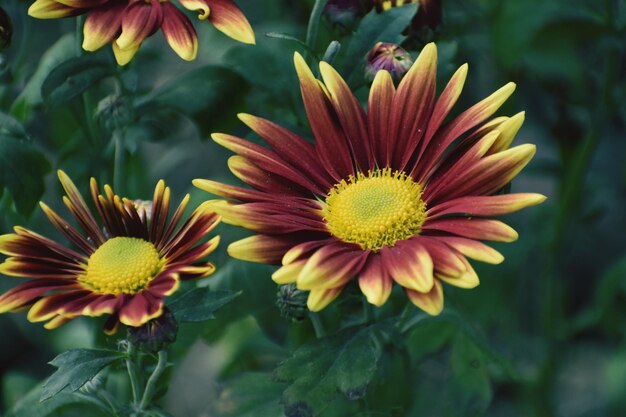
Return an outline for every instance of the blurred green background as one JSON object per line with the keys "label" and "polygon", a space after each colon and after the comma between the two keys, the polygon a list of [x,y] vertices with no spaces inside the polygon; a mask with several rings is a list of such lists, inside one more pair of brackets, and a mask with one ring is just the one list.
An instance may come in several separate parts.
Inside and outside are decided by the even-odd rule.
{"label": "blurred green background", "polygon": [[[626,415],[626,48],[626,2],[618,0],[443,0],[443,20],[438,30],[422,32],[404,45],[414,57],[426,41],[435,40],[439,48],[439,83],[443,84],[456,68],[467,61],[471,69],[457,111],[475,103],[508,81],[517,82],[517,91],[498,114],[509,115],[526,110],[526,121],[515,143],[536,143],[536,157],[511,186],[513,192],[540,192],[550,197],[545,204],[505,218],[521,235],[517,243],[496,246],[507,258],[500,266],[475,265],[482,285],[470,291],[446,287],[446,303],[484,343],[489,354],[480,370],[459,368],[450,339],[457,330],[448,322],[433,322],[412,333],[408,345],[411,367],[399,371],[393,356],[388,361],[387,384],[410,387],[408,398],[397,398],[398,407],[370,414],[384,416],[517,416],[618,417]],[[149,39],[129,67],[115,72],[127,90],[105,111],[102,100],[114,93],[114,85],[105,79],[89,88],[84,95],[54,106],[40,96],[43,80],[53,66],[76,54],[75,19],[40,21],[27,16],[28,1],[1,0],[13,23],[12,44],[0,54],[0,110],[22,122],[31,141],[26,149],[7,149],[7,139],[0,140],[0,179],[7,188],[0,198],[0,230],[5,234],[17,223],[51,236],[57,236],[33,204],[40,198],[61,210],[60,189],[53,170],[63,168],[85,190],[90,175],[112,184],[114,151],[106,131],[119,118],[131,118],[133,129],[124,136],[127,157],[117,193],[149,200],[154,183],[163,177],[179,199],[189,191],[197,204],[207,196],[191,187],[192,178],[205,178],[234,182],[225,165],[229,154],[209,139],[211,131],[249,135],[235,115],[242,111],[263,116],[308,135],[292,61],[296,42],[263,36],[267,32],[283,32],[303,39],[313,1],[267,0],[238,0],[256,30],[258,47],[238,45],[207,24],[199,24],[200,54],[193,64],[178,60],[159,34]],[[275,304],[276,285],[268,278],[272,268],[228,260],[224,248],[244,232],[220,226],[224,242],[215,260],[220,272],[205,283],[215,287],[243,290],[243,295],[206,324],[183,327],[173,351],[169,390],[161,402],[173,416],[259,416],[272,414],[245,414],[241,404],[262,402],[269,394],[249,388],[260,384],[231,383],[242,372],[270,372],[311,331],[309,322],[293,324],[281,317]],[[52,333],[27,322],[24,314],[0,315],[0,410],[10,410],[54,369],[46,363],[65,349],[116,343],[100,335],[100,323],[79,319]],[[334,25],[323,19],[318,50],[321,55],[331,39],[347,44],[351,29]],[[56,415],[85,415],[79,406],[56,410]],[[372,387],[372,398],[393,396],[382,387]],[[93,55],[113,66],[108,48]],[[338,69],[345,77],[350,66],[339,54]],[[0,290],[7,290],[17,281],[2,276]],[[124,396],[124,378],[118,377],[119,396]],[[358,79],[359,95],[363,97],[368,88]],[[328,321],[337,311],[332,309],[321,317]]]}

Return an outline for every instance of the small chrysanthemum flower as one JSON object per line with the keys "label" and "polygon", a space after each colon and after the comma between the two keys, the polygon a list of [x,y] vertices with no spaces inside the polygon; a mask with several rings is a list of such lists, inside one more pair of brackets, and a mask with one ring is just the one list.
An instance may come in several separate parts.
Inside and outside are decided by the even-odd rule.
{"label": "small chrysanthemum flower", "polygon": [[103,197],[95,180],[91,180],[91,195],[102,222],[102,229],[70,178],[60,170],[58,176],[66,194],[63,200],[84,233],[73,227],[45,204],[41,203],[42,209],[50,221],[76,248],[72,249],[24,228],[15,226],[15,234],[0,235],[0,253],[9,256],[0,266],[0,274],[31,279],[0,296],[0,313],[28,309],[28,319],[32,322],[47,322],[44,327],[53,329],[79,316],[92,316],[111,315],[105,326],[105,331],[113,333],[120,322],[130,327],[138,327],[163,314],[164,297],[172,294],[178,289],[180,281],[209,276],[216,269],[211,263],[202,260],[218,246],[219,236],[202,243],[203,238],[218,224],[220,218],[203,203],[182,225],[178,227],[190,198],[187,194],[170,219],[170,190],[161,180],[155,188],[151,219],[141,205],[117,195],[105,184]]}
{"label": "small chrysanthemum flower", "polygon": [[[170,0],[37,0],[29,7],[29,15],[43,19],[51,19],[79,15],[88,13],[83,29],[84,35],[83,48],[88,51],[94,51],[111,42],[117,62],[121,65],[127,64],[133,57],[145,39],[161,29],[168,44],[181,58],[189,61],[195,59],[198,49],[198,41],[196,32],[191,22]],[[232,38],[243,43],[255,44],[255,37],[252,28],[244,15],[233,0],[178,0],[183,7],[198,12],[200,20],[209,20],[216,28]]]}
{"label": "small chrysanthemum flower", "polygon": [[498,194],[530,160],[536,151],[532,144],[508,149],[524,118],[523,113],[510,117],[490,118],[512,93],[516,85],[510,83],[448,122],[444,123],[461,92],[467,73],[467,64],[460,67],[437,100],[436,95],[437,50],[434,44],[428,44],[396,90],[388,71],[379,71],[372,85],[366,113],[338,72],[325,62],[319,63],[323,81],[317,80],[301,56],[296,53],[295,62],[307,115],[315,138],[315,144],[269,121],[249,115],[240,115],[241,120],[269,144],[272,150],[233,136],[214,133],[213,140],[237,154],[228,161],[231,171],[253,189],[227,185],[207,180],[194,180],[196,187],[228,199],[215,201],[210,205],[228,223],[249,229],[259,234],[231,244],[228,249],[231,256],[248,261],[283,264],[272,276],[278,284],[296,283],[298,289],[309,290],[308,309],[315,311],[324,309],[354,277],[370,304],[381,306],[389,298],[394,282],[403,287],[412,303],[431,314],[438,314],[443,308],[443,282],[462,288],[474,288],[480,281],[467,258],[496,264],[503,261],[502,255],[480,241],[512,242],[519,236],[511,227],[490,217],[509,213],[541,202],[546,198],[538,194]]}
{"label": "small chrysanthemum flower", "polygon": [[394,81],[399,81],[408,71],[412,65],[413,61],[409,53],[397,44],[378,42],[367,55],[365,68],[366,76],[370,81],[374,79],[377,72],[381,70],[385,70],[389,72]]}

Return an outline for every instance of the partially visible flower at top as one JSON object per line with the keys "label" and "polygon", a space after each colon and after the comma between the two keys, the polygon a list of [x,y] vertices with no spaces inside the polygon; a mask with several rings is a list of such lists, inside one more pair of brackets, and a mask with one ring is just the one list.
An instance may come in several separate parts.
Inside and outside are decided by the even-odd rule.
{"label": "partially visible flower at top", "polygon": [[412,65],[413,61],[409,53],[397,44],[378,42],[367,55],[366,60],[366,78],[372,82],[379,70],[387,70],[396,83],[406,74]]}
{"label": "partially visible flower at top", "polygon": [[12,26],[10,18],[4,9],[0,8],[0,51],[9,46],[12,36]]}
{"label": "partially visible flower at top", "polygon": [[324,10],[324,13],[332,23],[347,26],[351,25],[357,18],[366,14],[372,7],[371,0],[328,0]]}
{"label": "partially visible flower at top", "polygon": [[212,136],[217,143],[236,153],[229,161],[230,171],[252,188],[239,187],[208,180],[195,180],[193,185],[228,200],[215,200],[211,206],[227,223],[247,228],[258,234],[230,244],[229,255],[242,260],[283,265],[271,276],[279,285],[295,283],[298,289],[309,291],[307,306],[312,311],[321,310],[339,296],[345,286],[356,279],[368,302],[381,306],[389,299],[394,284],[402,287],[412,303],[430,314],[439,314],[444,306],[443,282],[462,288],[473,288],[479,284],[478,276],[467,258],[494,264],[504,261],[502,255],[480,241],[512,242],[518,238],[517,232],[503,222],[490,218],[541,203],[546,197],[535,193],[500,194],[501,190],[519,173],[535,154],[535,145],[510,146],[524,119],[523,113],[510,117],[491,118],[516,88],[511,82],[455,117],[448,117],[460,95],[467,75],[467,65],[461,66],[437,98],[437,50],[434,44],[428,44],[398,86],[394,87],[390,74],[385,69],[378,72],[371,88],[366,112],[342,77],[326,62],[320,62],[321,82],[298,53],[294,58],[306,112],[315,140],[314,144],[296,134],[265,119],[243,114],[239,118],[270,145],[271,149],[231,135],[216,134]]}
{"label": "partially visible flower at top", "polygon": [[[29,15],[43,19],[49,19],[88,14],[83,29],[84,35],[83,48],[88,51],[94,51],[111,42],[118,65],[125,65],[131,60],[145,39],[161,29],[168,44],[182,59],[190,61],[196,58],[198,49],[198,40],[196,32],[191,22],[170,0],[37,0],[29,7]],[[252,28],[244,15],[233,0],[178,0],[181,5],[190,10],[199,12],[199,20],[209,20],[216,28],[235,40],[254,45],[255,37]]]}
{"label": "partially visible flower at top", "polygon": [[392,8],[409,4],[419,3],[419,9],[411,24],[411,27],[418,30],[427,27],[434,30],[438,27],[442,19],[442,0],[374,0],[374,5],[379,13]]}
{"label": "partially visible flower at top", "polygon": [[203,259],[215,249],[219,241],[219,236],[204,242],[204,237],[219,223],[219,217],[210,210],[207,204],[201,205],[179,226],[190,197],[186,195],[173,215],[169,218],[171,190],[160,180],[154,191],[152,218],[148,219],[145,210],[137,209],[133,201],[117,196],[107,184],[102,195],[95,180],[90,181],[91,196],[99,214],[103,228],[96,220],[74,184],[64,172],[59,171],[58,176],[66,194],[63,200],[82,230],[76,229],[42,202],[42,209],[54,227],[74,245],[75,250],[21,227],[15,227],[15,233],[0,236],[0,253],[9,256],[0,266],[0,274],[31,279],[0,296],[0,313],[29,309],[27,318],[32,322],[47,322],[44,327],[54,329],[79,316],[92,316],[111,315],[105,325],[106,333],[114,332],[120,322],[131,327],[139,327],[162,314],[164,310],[164,298],[172,294],[178,289],[180,281],[209,276],[216,268]]}

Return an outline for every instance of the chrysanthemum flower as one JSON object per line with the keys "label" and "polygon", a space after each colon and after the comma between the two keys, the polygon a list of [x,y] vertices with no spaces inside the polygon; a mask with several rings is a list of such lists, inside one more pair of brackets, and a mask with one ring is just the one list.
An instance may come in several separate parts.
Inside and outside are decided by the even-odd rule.
{"label": "chrysanthemum flower", "polygon": [[202,260],[217,247],[219,236],[202,243],[203,238],[218,224],[220,218],[203,204],[178,228],[189,200],[188,194],[170,219],[170,190],[161,180],[155,188],[151,219],[147,217],[146,211],[129,200],[115,195],[112,189],[106,185],[102,196],[95,180],[91,180],[91,195],[102,222],[101,228],[73,183],[65,173],[59,171],[58,175],[66,194],[63,200],[84,232],[80,232],[42,202],[41,207],[50,221],[76,248],[72,249],[24,228],[15,226],[15,234],[0,235],[0,253],[9,256],[0,266],[0,274],[32,279],[0,295],[0,313],[28,309],[28,319],[32,322],[46,321],[45,328],[53,329],[79,316],[92,316],[111,315],[105,326],[106,332],[114,332],[119,322],[132,327],[138,327],[163,314],[164,298],[177,290],[180,281],[208,276],[216,269],[212,264]]}
{"label": "chrysanthemum flower", "polygon": [[[145,39],[162,29],[165,38],[172,49],[184,60],[194,60],[198,50],[198,41],[196,32],[191,22],[170,0],[37,0],[29,7],[29,14],[35,18],[49,19],[80,15],[88,13],[83,29],[84,35],[83,48],[88,51],[94,51],[111,42],[118,63],[123,66],[131,60]],[[209,20],[216,28],[235,40],[251,44],[255,43],[254,32],[243,13],[232,0],[179,0],[180,4],[190,10],[199,12],[199,20]]]}
{"label": "chrysanthemum flower", "polygon": [[239,118],[269,144],[272,150],[230,135],[213,134],[215,142],[238,154],[229,160],[230,170],[253,189],[237,187],[206,180],[194,180],[196,187],[228,199],[215,201],[210,205],[228,223],[250,229],[258,234],[233,243],[228,249],[231,256],[248,261],[283,264],[272,276],[278,284],[296,283],[300,290],[309,290],[308,307],[314,311],[322,309],[338,296],[344,287],[355,277],[368,302],[380,306],[388,300],[394,282],[403,287],[412,303],[431,314],[438,314],[443,308],[443,282],[462,288],[474,288],[480,281],[467,258],[495,264],[503,261],[502,255],[479,241],[513,242],[519,236],[510,226],[488,217],[509,213],[541,202],[546,198],[538,194],[498,194],[532,158],[536,147],[528,144],[508,149],[523,120],[523,113],[510,117],[490,118],[512,93],[516,85],[510,83],[448,122],[443,124],[461,92],[467,73],[467,64],[460,67],[436,100],[437,51],[434,44],[428,44],[396,90],[388,72],[380,70],[372,84],[366,113],[338,73],[324,61],[319,65],[323,81],[317,80],[301,56],[296,53],[295,62],[307,115],[315,138],[315,144],[267,120],[244,114]]}

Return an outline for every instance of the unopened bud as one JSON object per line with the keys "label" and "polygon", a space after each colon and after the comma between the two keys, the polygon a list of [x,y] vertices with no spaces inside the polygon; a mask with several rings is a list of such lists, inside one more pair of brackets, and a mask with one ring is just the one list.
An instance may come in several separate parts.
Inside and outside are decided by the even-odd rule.
{"label": "unopened bud", "polygon": [[173,314],[166,308],[162,315],[150,321],[139,327],[128,327],[128,337],[130,341],[138,346],[142,349],[152,352],[158,352],[176,340],[178,329],[178,324]]}
{"label": "unopened bud", "polygon": [[0,51],[8,47],[11,41],[12,33],[12,26],[11,21],[8,15],[5,10],[0,7]]}
{"label": "unopened bud", "polygon": [[366,77],[369,81],[373,80],[378,71],[383,70],[388,71],[396,82],[400,80],[408,71],[412,67],[413,61],[409,53],[397,44],[378,42],[367,55],[366,70]]}
{"label": "unopened bud", "polygon": [[285,285],[281,285],[278,290],[276,304],[278,307],[282,316],[294,322],[298,322],[303,320],[307,317],[308,311],[307,304],[308,292],[306,291],[298,290],[295,284],[289,284]]}

